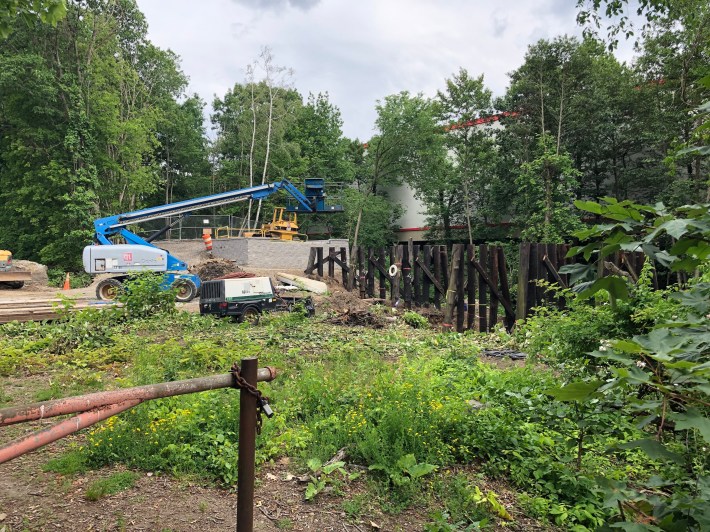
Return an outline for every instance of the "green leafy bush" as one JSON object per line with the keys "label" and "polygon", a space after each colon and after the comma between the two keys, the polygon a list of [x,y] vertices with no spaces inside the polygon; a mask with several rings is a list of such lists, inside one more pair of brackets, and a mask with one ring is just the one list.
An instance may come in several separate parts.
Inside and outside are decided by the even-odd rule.
{"label": "green leafy bush", "polygon": [[406,311],[403,316],[403,319],[406,324],[413,328],[420,328],[422,329],[430,327],[427,318],[414,311]]}
{"label": "green leafy bush", "polygon": [[150,272],[140,272],[133,275],[122,284],[124,289],[119,292],[117,299],[123,306],[126,315],[131,318],[141,318],[163,313],[175,313],[176,288],[165,289],[163,277]]}

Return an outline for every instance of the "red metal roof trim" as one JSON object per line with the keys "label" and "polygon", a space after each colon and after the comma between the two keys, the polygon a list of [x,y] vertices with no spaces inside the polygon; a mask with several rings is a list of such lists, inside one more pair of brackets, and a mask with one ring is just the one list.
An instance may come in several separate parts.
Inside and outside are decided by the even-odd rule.
{"label": "red metal roof trim", "polygon": [[514,117],[520,114],[516,112],[506,112],[508,111],[497,114],[485,117],[483,117],[465,122],[454,124],[449,125],[444,127],[444,131],[450,131],[452,130],[478,126],[481,125],[499,121],[505,117]]}

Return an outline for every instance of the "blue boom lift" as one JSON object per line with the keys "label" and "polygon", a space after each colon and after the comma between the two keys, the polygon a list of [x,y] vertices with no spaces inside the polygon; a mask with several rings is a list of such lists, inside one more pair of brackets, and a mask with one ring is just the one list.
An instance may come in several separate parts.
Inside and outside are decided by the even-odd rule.
{"label": "blue boom lift", "polygon": [[[115,274],[102,280],[97,286],[97,299],[110,300],[115,298],[123,283],[132,272],[141,271],[163,272],[164,279],[163,284],[166,288],[177,287],[177,302],[191,301],[199,292],[201,284],[199,277],[188,272],[185,262],[152,244],[154,240],[163,235],[180,221],[195,211],[251,199],[261,200],[283,189],[295,199],[295,203],[286,208],[289,212],[304,213],[331,213],[344,211],[341,205],[326,205],[323,179],[305,179],[305,194],[287,180],[222,193],[97,219],[94,223],[96,244],[83,248],[83,267],[89,274]],[[127,226],[177,215],[176,220],[145,239],[130,231]],[[115,244],[112,239],[122,238],[126,244]]]}

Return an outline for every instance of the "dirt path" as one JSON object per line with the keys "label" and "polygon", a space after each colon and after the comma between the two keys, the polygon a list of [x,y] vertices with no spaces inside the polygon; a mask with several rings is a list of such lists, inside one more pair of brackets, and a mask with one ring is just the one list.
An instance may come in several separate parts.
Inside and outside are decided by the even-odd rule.
{"label": "dirt path", "polygon": [[[71,443],[66,441],[18,458],[0,467],[0,531],[7,532],[25,530],[105,530],[194,531],[197,526],[202,531],[234,530],[236,525],[236,494],[232,491],[207,486],[198,482],[143,472],[132,488],[93,502],[84,497],[90,483],[125,469],[114,467],[72,476],[65,476],[41,471],[42,465]],[[254,530],[263,532],[280,530],[313,531],[335,530],[342,531],[384,530],[401,531],[422,530],[426,517],[414,511],[397,516],[386,516],[372,505],[362,482],[354,482],[343,496],[322,494],[315,503],[304,502],[305,485],[294,479],[287,459],[277,464],[259,469],[254,506]],[[350,507],[356,509],[360,515],[348,515],[344,509],[344,501],[353,501]]]}

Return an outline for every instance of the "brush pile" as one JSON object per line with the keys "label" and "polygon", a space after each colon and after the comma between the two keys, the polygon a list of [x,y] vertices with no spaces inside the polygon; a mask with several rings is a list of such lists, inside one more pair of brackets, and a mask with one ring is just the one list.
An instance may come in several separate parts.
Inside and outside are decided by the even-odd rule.
{"label": "brush pile", "polygon": [[190,272],[197,275],[202,281],[215,280],[213,279],[222,278],[226,275],[239,272],[244,273],[242,269],[238,267],[234,261],[220,258],[213,258],[200,263],[196,264],[190,268]]}

